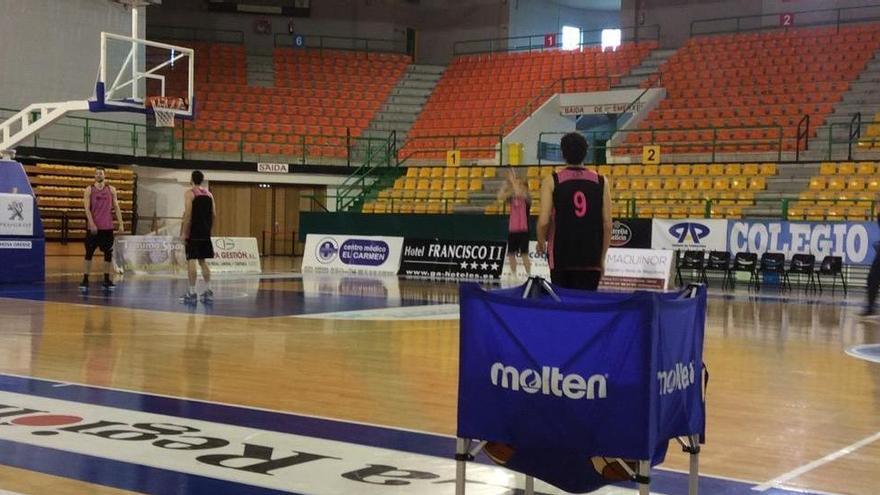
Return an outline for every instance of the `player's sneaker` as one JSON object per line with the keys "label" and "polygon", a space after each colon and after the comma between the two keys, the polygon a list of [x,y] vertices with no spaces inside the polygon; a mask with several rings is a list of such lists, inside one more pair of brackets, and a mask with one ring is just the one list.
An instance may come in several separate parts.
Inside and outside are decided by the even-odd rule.
{"label": "player's sneaker", "polygon": [[198,301],[198,296],[197,294],[193,292],[193,293],[188,292],[181,297],[181,301],[183,304],[192,305],[196,305]]}
{"label": "player's sneaker", "polygon": [[111,280],[106,280],[102,283],[102,287],[104,291],[113,291],[116,287],[115,283]]}
{"label": "player's sneaker", "polygon": [[201,294],[201,301],[205,304],[209,304],[213,303],[214,294],[212,290],[209,289],[207,290]]}
{"label": "player's sneaker", "polygon": [[80,292],[84,293],[88,292],[89,288],[87,280],[83,279],[80,283],[78,287]]}

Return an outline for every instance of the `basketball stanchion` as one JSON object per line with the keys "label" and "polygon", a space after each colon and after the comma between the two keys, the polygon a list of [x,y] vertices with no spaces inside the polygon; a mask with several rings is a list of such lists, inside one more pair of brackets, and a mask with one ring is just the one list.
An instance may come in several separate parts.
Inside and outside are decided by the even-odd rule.
{"label": "basketball stanchion", "polygon": [[688,495],[698,495],[700,444],[705,436],[704,367],[702,358],[706,311],[706,287],[693,284],[677,292],[595,293],[556,288],[540,277],[533,277],[520,287],[487,291],[474,282],[460,285],[460,342],[458,419],[456,453],[456,495],[466,495],[466,465],[482,452],[498,465],[525,475],[524,494],[533,495],[535,478],[571,493],[586,493],[613,483],[629,481],[637,484],[640,495],[650,494],[651,468],[663,462],[671,439],[676,441],[690,457]]}

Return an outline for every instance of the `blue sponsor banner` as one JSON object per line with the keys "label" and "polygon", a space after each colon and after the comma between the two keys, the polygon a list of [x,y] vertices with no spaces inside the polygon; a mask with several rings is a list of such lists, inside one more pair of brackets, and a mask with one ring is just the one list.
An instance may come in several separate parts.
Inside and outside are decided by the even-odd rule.
{"label": "blue sponsor banner", "polygon": [[592,293],[557,289],[561,303],[548,298],[521,299],[523,287],[486,292],[476,284],[463,284],[460,291],[461,317],[458,437],[503,443],[511,455],[499,460],[507,467],[534,476],[569,492],[591,491],[613,480],[604,477],[602,457],[650,460],[655,464],[662,462],[670,438],[704,433],[705,417],[701,383],[706,300],[704,288],[695,298],[684,299],[679,293]]}
{"label": "blue sponsor banner", "polygon": [[823,223],[774,221],[730,221],[729,226],[728,241],[729,248],[733,253],[742,252],[752,252],[760,255],[766,252],[782,252],[788,260],[795,254],[813,254],[819,263],[826,255],[841,256],[845,264],[858,265],[870,265],[875,255],[873,244],[880,240],[880,227],[874,222],[831,222]]}

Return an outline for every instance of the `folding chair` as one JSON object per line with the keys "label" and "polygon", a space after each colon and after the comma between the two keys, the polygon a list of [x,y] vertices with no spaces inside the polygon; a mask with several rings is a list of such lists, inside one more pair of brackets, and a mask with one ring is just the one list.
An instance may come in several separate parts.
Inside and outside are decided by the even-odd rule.
{"label": "folding chair", "polygon": [[847,295],[847,289],[846,280],[843,274],[843,265],[842,258],[837,256],[826,256],[820,265],[817,277],[820,294],[823,290],[821,276],[824,275],[832,277],[832,296],[836,288],[836,281],[838,276],[840,277],[845,295]]}
{"label": "folding chair", "polygon": [[785,268],[785,255],[782,253],[772,253],[766,252],[761,257],[760,266],[758,271],[760,276],[756,281],[756,287],[759,291],[764,282],[767,274],[775,274],[779,276],[780,290],[791,289],[790,279],[789,281],[788,273]]}
{"label": "folding chair", "polygon": [[698,282],[707,284],[705,269],[705,253],[702,251],[684,251],[681,255],[676,257],[676,279],[679,286],[683,285],[682,270],[697,271]]}
{"label": "folding chair", "polygon": [[789,274],[794,274],[798,275],[798,281],[800,286],[800,279],[801,275],[807,275],[807,282],[804,287],[804,291],[811,291],[815,292],[818,289],[816,281],[817,278],[815,270],[815,256],[810,254],[795,254],[792,258],[788,271]]}
{"label": "folding chair", "polygon": [[707,286],[709,285],[707,281],[707,271],[717,271],[722,273],[723,280],[722,283],[722,289],[726,289],[729,284],[732,288],[731,275],[731,268],[730,264],[731,260],[731,253],[726,251],[711,251],[705,264],[703,270],[703,277]]}
{"label": "folding chair", "polygon": [[750,273],[749,288],[750,289],[754,286],[757,291],[759,289],[757,272],[758,268],[758,258],[756,253],[750,253],[743,252],[735,254],[733,265],[729,272],[730,280],[730,287],[735,288],[736,281],[735,274],[741,272]]}

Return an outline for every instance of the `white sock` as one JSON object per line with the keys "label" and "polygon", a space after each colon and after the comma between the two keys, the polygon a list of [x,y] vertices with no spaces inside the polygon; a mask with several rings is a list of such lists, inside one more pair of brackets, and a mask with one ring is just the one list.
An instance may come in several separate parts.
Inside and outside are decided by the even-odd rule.
{"label": "white sock", "polygon": [[188,290],[188,293],[191,294],[196,294],[196,286],[190,286]]}

